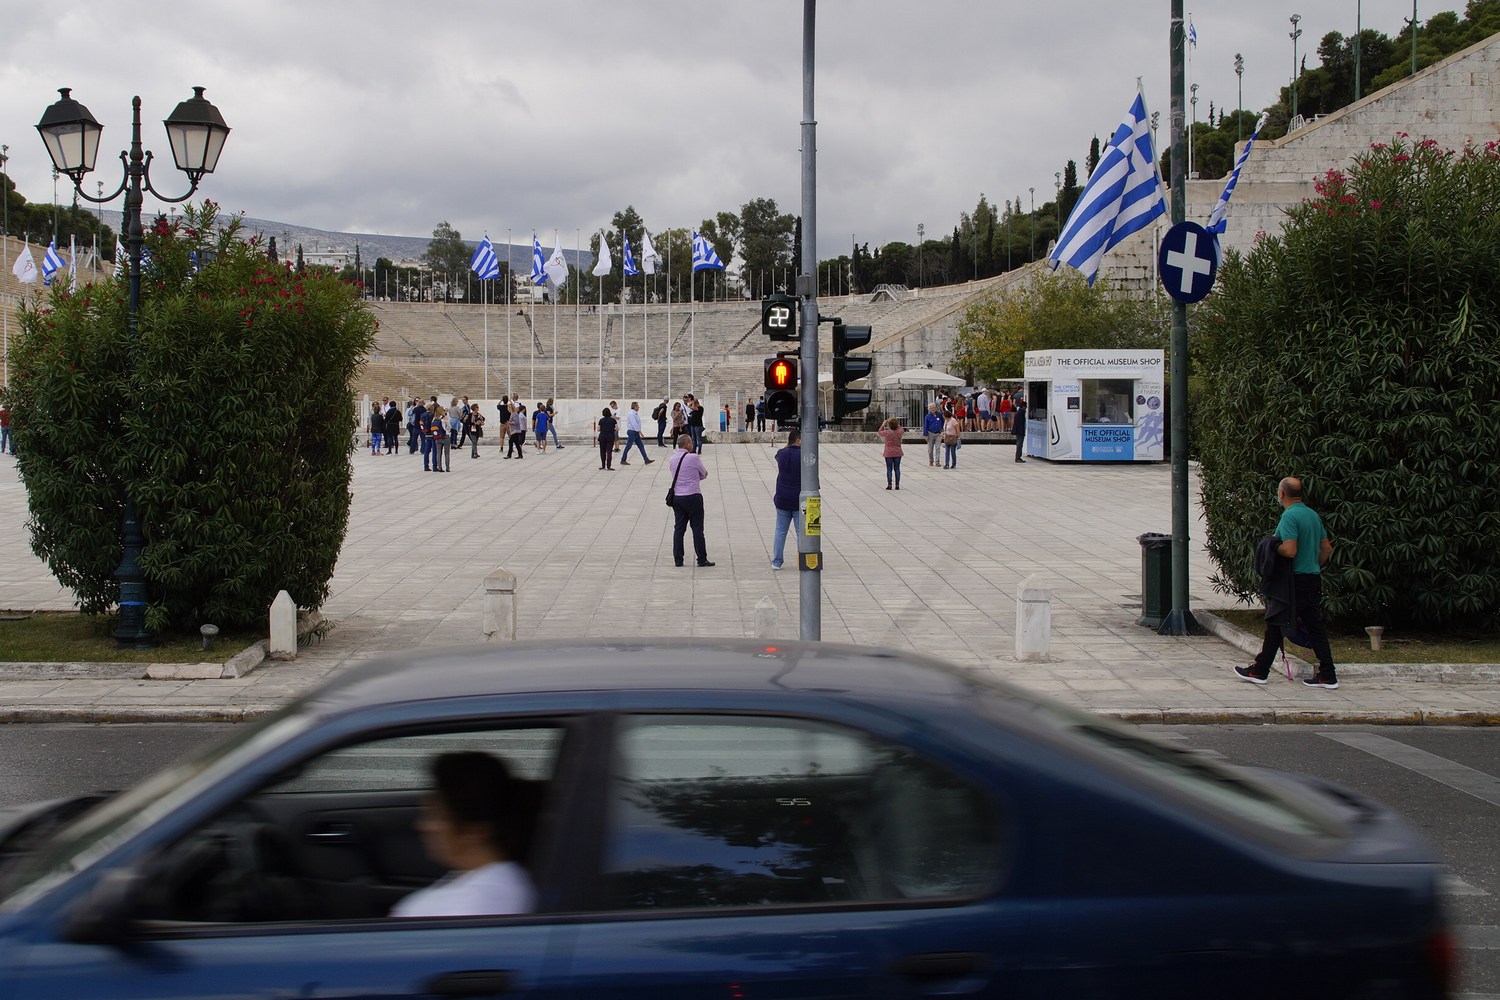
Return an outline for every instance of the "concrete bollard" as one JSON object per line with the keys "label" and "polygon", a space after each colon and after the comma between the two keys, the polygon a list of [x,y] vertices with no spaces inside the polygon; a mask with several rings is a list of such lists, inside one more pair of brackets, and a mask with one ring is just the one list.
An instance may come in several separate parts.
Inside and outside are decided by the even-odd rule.
{"label": "concrete bollard", "polygon": [[1043,661],[1049,658],[1050,646],[1051,610],[1050,606],[1051,589],[1038,573],[1021,580],[1017,593],[1016,604],[1015,659],[1019,661]]}
{"label": "concrete bollard", "polygon": [[1383,626],[1371,626],[1364,628],[1369,637],[1370,647],[1372,651],[1378,651],[1382,649],[1382,638],[1385,630]]}
{"label": "concrete bollard", "polygon": [[287,591],[283,590],[278,593],[270,608],[268,656],[277,659],[288,659],[295,658],[297,651],[297,608]]}
{"label": "concrete bollard", "polygon": [[762,597],[755,607],[755,637],[762,639],[773,638],[777,616],[775,604],[768,595]]}
{"label": "concrete bollard", "polygon": [[516,637],[517,615],[515,597],[516,575],[502,569],[498,569],[484,578],[483,633],[486,641],[514,641]]}

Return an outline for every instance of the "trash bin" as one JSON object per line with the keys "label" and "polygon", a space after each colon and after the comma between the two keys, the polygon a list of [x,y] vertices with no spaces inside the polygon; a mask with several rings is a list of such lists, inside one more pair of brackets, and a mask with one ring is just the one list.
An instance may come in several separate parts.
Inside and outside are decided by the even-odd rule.
{"label": "trash bin", "polygon": [[1146,533],[1137,537],[1141,547],[1141,600],[1142,614],[1136,624],[1157,629],[1172,610],[1172,592],[1171,569],[1172,534]]}

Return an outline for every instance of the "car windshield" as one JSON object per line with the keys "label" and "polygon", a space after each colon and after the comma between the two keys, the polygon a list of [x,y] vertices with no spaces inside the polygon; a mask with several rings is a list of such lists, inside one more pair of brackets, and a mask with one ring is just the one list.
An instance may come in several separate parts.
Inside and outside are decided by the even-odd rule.
{"label": "car windshield", "polygon": [[223,741],[214,742],[183,761],[158,772],[132,788],[108,798],[81,815],[15,863],[0,886],[0,909],[7,909],[39,893],[64,876],[81,869],[117,844],[122,836],[168,812],[198,792],[196,778],[223,762],[256,755],[265,747],[278,744],[311,725],[311,718],[290,706],[256,723],[249,724]]}
{"label": "car windshield", "polygon": [[[1063,731],[1107,757],[1161,785],[1165,785],[1186,798],[1259,825],[1295,835],[1322,837],[1343,837],[1346,832],[1332,811],[1319,809],[1312,800],[1257,778],[1251,771],[1157,741],[1124,724],[1050,701],[1038,700],[1008,688],[997,690],[981,679],[977,679],[989,696],[998,694],[1004,709],[1025,711],[1035,721],[1054,731]],[[997,702],[985,697],[984,702],[998,708]]]}

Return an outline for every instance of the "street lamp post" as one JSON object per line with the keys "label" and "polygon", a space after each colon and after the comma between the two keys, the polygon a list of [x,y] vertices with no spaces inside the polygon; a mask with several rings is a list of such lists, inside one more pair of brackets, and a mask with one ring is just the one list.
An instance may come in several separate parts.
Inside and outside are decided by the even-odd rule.
{"label": "street lamp post", "polygon": [[1189,88],[1191,95],[1190,99],[1191,109],[1191,125],[1188,132],[1187,155],[1187,179],[1191,180],[1196,177],[1194,165],[1194,134],[1196,130],[1196,109],[1198,102],[1197,92],[1200,84],[1194,83]]}
{"label": "street lamp post", "polygon": [[1234,61],[1234,68],[1237,78],[1237,142],[1243,139],[1242,119],[1243,101],[1242,81],[1244,69],[1244,60],[1242,54],[1236,53]]}
{"label": "street lamp post", "polygon": [[1056,200],[1055,204],[1058,229],[1058,234],[1060,238],[1062,224],[1061,203],[1062,174],[1059,170],[1055,175]]}
{"label": "street lamp post", "polygon": [[1029,187],[1030,201],[1031,230],[1030,247],[1030,261],[1035,261],[1035,232],[1036,224],[1034,199],[1035,187]]}
{"label": "street lamp post", "polygon": [[1293,28],[1289,35],[1293,43],[1293,70],[1291,92],[1292,99],[1291,120],[1295,120],[1298,116],[1298,75],[1297,42],[1303,32],[1298,26],[1301,19],[1301,14],[1294,14],[1289,17]]}
{"label": "street lamp post", "polygon": [[[102,127],[85,107],[70,97],[70,88],[60,88],[60,99],[46,109],[37,127],[56,169],[70,177],[80,197],[101,205],[125,194],[123,221],[129,265],[127,328],[129,344],[133,347],[137,339],[143,235],[141,213],[146,190],[164,201],[183,202],[195,193],[203,176],[214,171],[229,130],[218,110],[203,97],[204,87],[194,87],[194,96],[180,103],[164,122],[176,167],[187,175],[191,185],[185,194],[169,199],[154,187],[149,176],[152,154],[141,147],[141,97],[132,99],[132,136],[129,150],[119,153],[124,172],[120,186],[108,196],[92,197],[82,190],[83,177],[94,169]],[[123,557],[114,574],[119,583],[119,621],[113,636],[120,648],[148,648],[155,642],[144,621],[149,589],[138,561],[144,542],[134,501],[124,490],[122,528]]]}
{"label": "street lamp post", "polygon": [[1362,4],[1360,0],[1356,0],[1356,29],[1354,59],[1354,98],[1357,103],[1361,98],[1361,61],[1362,39]]}
{"label": "street lamp post", "polygon": [[922,251],[925,229],[924,223],[918,223],[917,228],[918,284],[919,289],[924,286],[923,265],[923,256]]}

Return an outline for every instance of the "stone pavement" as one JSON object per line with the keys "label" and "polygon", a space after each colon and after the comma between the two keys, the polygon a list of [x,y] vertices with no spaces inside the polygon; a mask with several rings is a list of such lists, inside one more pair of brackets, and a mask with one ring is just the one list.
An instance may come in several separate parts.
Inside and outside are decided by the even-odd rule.
{"label": "stone pavement", "polygon": [[[885,491],[879,444],[839,444],[820,449],[824,506],[823,640],[921,650],[1093,711],[1139,721],[1500,722],[1500,669],[1432,671],[1342,667],[1339,691],[1313,690],[1275,675],[1264,688],[1243,683],[1230,674],[1248,655],[1217,637],[1164,637],[1138,626],[1140,533],[1170,530],[1170,467],[1015,463],[1009,447],[970,445],[953,472],[928,467],[924,449],[908,445],[901,491]],[[422,473],[418,456],[356,456],[350,528],[324,612],[336,627],[291,663],[268,663],[245,678],[177,681],[106,678],[0,680],[0,720],[235,719],[264,713],[349,663],[418,646],[480,642],[483,577],[499,567],[517,575],[519,639],[754,635],[756,602],[769,595],[777,611],[776,637],[797,637],[799,585],[793,561],[780,573],[769,568],[775,447],[767,434],[759,444],[713,444],[706,449],[707,537],[713,569],[671,562],[666,462],[599,471],[597,450],[578,440],[564,450],[507,461],[491,446],[476,460],[456,449],[451,474]],[[0,609],[66,609],[72,601],[29,550],[24,495],[11,458],[0,468]],[[1017,583],[1039,572],[1053,585],[1052,660],[1018,664],[1012,657]],[[1192,555],[1194,610],[1232,605],[1210,588],[1210,563],[1199,543]]]}

